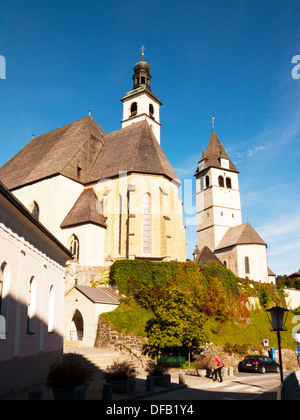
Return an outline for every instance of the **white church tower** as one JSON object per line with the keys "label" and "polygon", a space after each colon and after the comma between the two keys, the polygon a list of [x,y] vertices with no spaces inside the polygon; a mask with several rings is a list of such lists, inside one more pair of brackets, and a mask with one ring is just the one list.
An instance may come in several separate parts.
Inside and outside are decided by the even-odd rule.
{"label": "white church tower", "polygon": [[238,176],[239,172],[228,156],[223,146],[215,132],[213,122],[213,130],[207,148],[203,152],[195,173],[196,183],[197,229],[197,245],[194,252],[195,260],[198,264],[205,264],[214,260],[231,270],[236,276],[260,282],[275,283],[275,274],[268,268],[267,255],[267,245],[249,223],[242,224],[241,203]]}
{"label": "white church tower", "polygon": [[242,224],[240,194],[238,178],[239,172],[229,158],[213,128],[212,133],[206,151],[203,150],[202,156],[195,174],[196,178],[197,221],[197,236],[198,246],[204,244],[209,247],[211,251],[215,251],[217,246],[229,228]]}
{"label": "white church tower", "polygon": [[124,128],[139,121],[146,120],[151,128],[159,144],[160,144],[160,130],[161,126],[160,121],[160,107],[162,104],[157,97],[151,90],[150,84],[151,78],[150,71],[151,67],[148,63],[144,61],[144,52],[142,52],[142,60],[135,65],[133,79],[133,90],[129,91],[121,100],[123,103],[123,113],[122,128]]}

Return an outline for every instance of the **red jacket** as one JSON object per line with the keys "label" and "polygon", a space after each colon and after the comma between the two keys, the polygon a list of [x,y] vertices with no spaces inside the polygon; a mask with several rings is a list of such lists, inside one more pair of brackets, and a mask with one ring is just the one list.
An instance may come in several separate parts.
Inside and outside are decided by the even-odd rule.
{"label": "red jacket", "polygon": [[220,368],[224,366],[221,360],[218,356],[216,356],[216,360],[218,367],[219,368]]}

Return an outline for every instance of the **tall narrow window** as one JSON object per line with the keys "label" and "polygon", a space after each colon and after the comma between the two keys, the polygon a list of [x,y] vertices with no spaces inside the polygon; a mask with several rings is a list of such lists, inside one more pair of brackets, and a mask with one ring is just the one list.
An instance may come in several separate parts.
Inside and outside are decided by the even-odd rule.
{"label": "tall narrow window", "polygon": [[35,327],[36,307],[36,299],[37,295],[36,290],[36,282],[34,278],[35,277],[32,277],[29,284],[28,299],[27,321],[27,335],[31,335],[35,334]]}
{"label": "tall narrow window", "polygon": [[118,251],[121,256],[122,250],[122,197],[123,196],[119,195],[119,238]]}
{"label": "tall narrow window", "polygon": [[131,116],[135,116],[137,113],[137,102],[133,102],[130,109],[131,113]]}
{"label": "tall narrow window", "polygon": [[55,310],[55,297],[54,288],[55,287],[51,286],[49,294],[49,308],[48,327],[48,333],[53,333],[54,331]]}
{"label": "tall narrow window", "polygon": [[40,216],[40,210],[39,206],[36,201],[33,201],[29,207],[29,210],[34,218],[37,220],[39,220]]}
{"label": "tall narrow window", "polygon": [[210,180],[208,174],[205,179],[205,184],[207,189],[208,188],[210,184]]}
{"label": "tall narrow window", "polygon": [[3,262],[0,268],[0,315],[4,317],[7,322],[8,312],[8,305],[10,281],[10,275],[9,268],[6,262]]}
{"label": "tall narrow window", "polygon": [[245,257],[245,274],[249,274],[250,272],[250,270],[249,257]]}
{"label": "tall narrow window", "polygon": [[226,187],[231,189],[232,187],[232,185],[231,178],[227,177],[226,180]]}
{"label": "tall narrow window", "polygon": [[144,194],[143,203],[143,253],[150,254],[151,252],[151,198],[149,193],[145,193],[147,194]]}
{"label": "tall narrow window", "polygon": [[154,108],[152,104],[149,104],[149,113],[152,118],[154,118]]}
{"label": "tall narrow window", "polygon": [[223,176],[219,176],[218,179],[219,185],[220,187],[224,187],[224,180]]}
{"label": "tall narrow window", "polygon": [[72,254],[74,259],[79,260],[79,241],[76,235],[72,235],[72,236],[69,241],[69,248]]}

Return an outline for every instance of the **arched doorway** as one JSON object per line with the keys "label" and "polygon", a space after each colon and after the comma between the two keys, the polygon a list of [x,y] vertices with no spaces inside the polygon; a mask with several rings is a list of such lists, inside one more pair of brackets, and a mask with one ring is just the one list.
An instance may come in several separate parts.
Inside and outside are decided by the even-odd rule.
{"label": "arched doorway", "polygon": [[81,340],[83,339],[84,331],[84,323],[83,318],[79,310],[76,309],[71,322],[70,336],[70,340]]}

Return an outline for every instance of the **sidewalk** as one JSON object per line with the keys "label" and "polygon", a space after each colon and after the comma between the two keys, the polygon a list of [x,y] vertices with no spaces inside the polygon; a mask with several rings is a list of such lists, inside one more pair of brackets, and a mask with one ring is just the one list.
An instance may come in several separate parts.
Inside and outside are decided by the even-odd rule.
{"label": "sidewalk", "polygon": [[[150,392],[146,392],[146,382],[147,374],[141,365],[137,368],[138,373],[136,380],[135,394],[133,396],[129,396],[126,394],[121,394],[113,393],[112,400],[139,400],[163,393],[170,392],[201,383],[211,383],[211,379],[188,374],[186,371],[178,369],[170,369],[171,383],[169,387],[155,386],[154,391]],[[101,368],[94,367],[94,373],[92,381],[86,391],[86,400],[102,400],[102,390],[105,383],[103,372]],[[28,400],[30,392],[34,390],[38,390],[42,392],[42,400],[55,400],[52,391],[45,386],[45,383],[41,383],[34,386],[26,388],[19,392],[16,392],[6,397],[0,399],[5,400]],[[68,346],[64,349],[64,353],[75,352],[82,355],[87,358],[98,356],[109,357],[112,352],[105,350],[90,348],[72,348]],[[179,383],[179,373],[185,374],[185,384]],[[234,378],[225,378],[225,380],[230,380]],[[120,352],[120,358],[122,355]]]}

